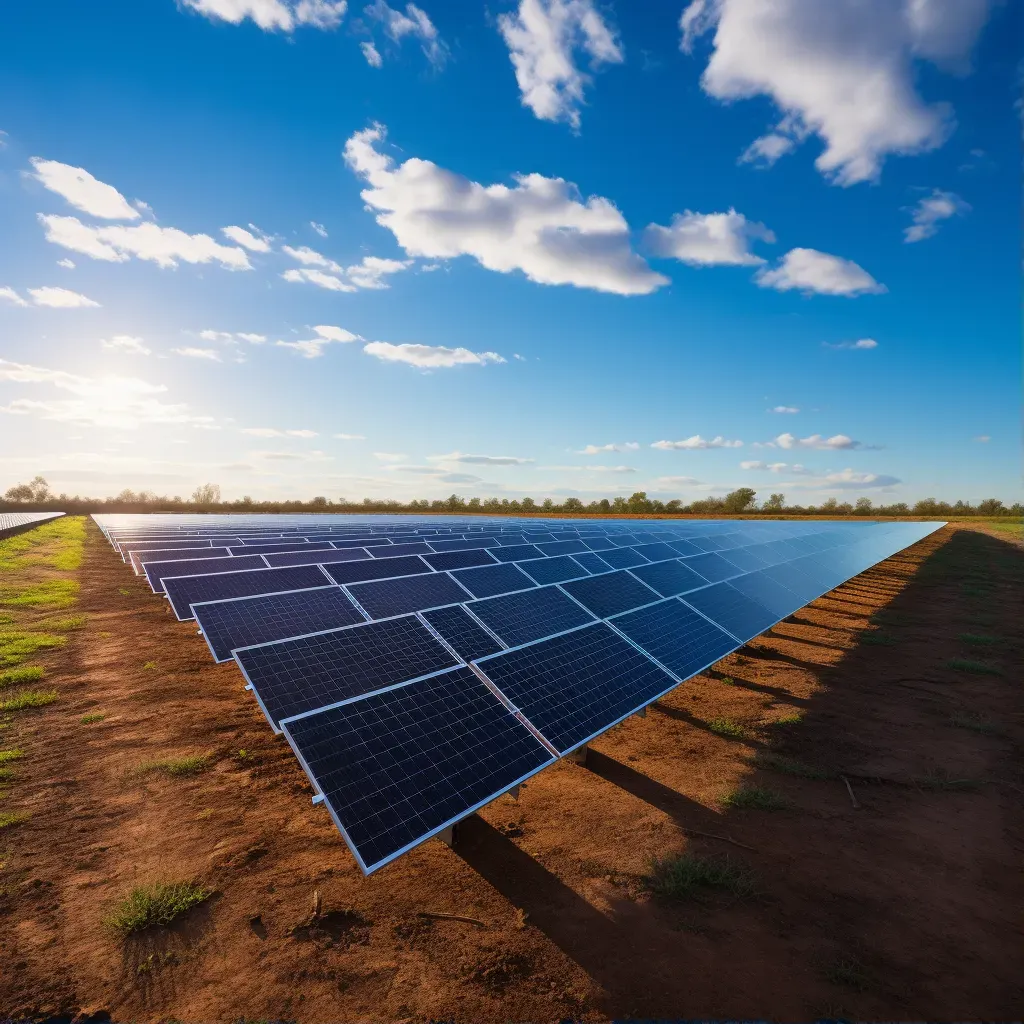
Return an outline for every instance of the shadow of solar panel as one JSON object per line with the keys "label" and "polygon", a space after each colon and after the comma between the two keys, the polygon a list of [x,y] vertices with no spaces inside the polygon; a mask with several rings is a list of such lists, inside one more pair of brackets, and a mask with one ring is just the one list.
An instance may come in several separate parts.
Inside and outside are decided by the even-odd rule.
{"label": "shadow of solar panel", "polygon": [[700,555],[685,558],[683,564],[697,572],[711,582],[718,582],[738,575],[742,572],[738,567],[716,552],[708,552]]}
{"label": "shadow of solar panel", "polygon": [[677,686],[676,680],[603,622],[480,660],[477,665],[555,748],[563,754],[584,743]]}
{"label": "shadow of solar panel", "polygon": [[316,588],[250,597],[197,603],[193,604],[193,612],[216,661],[221,662],[231,660],[231,653],[235,648],[279,640],[363,622],[363,617],[339,586],[321,586]]}
{"label": "shadow of solar panel", "polygon": [[320,793],[362,870],[368,874],[520,783],[555,760],[546,748],[517,720],[469,668],[462,667],[290,721],[283,725],[289,742]]}
{"label": "shadow of solar panel", "polygon": [[535,583],[514,564],[502,564],[455,571],[450,574],[478,599],[534,587]]}
{"label": "shadow of solar panel", "polygon": [[421,575],[352,584],[348,588],[349,592],[363,609],[375,620],[469,600],[472,596],[446,573],[430,573]]}
{"label": "shadow of solar panel", "polygon": [[735,578],[729,584],[745,596],[767,608],[780,621],[805,605],[805,600],[769,575],[769,570],[761,570]]}
{"label": "shadow of solar panel", "polygon": [[644,564],[648,564],[648,560],[636,552],[635,548],[624,547],[605,550],[601,552],[602,559],[615,569],[622,569]]}
{"label": "shadow of solar panel", "polygon": [[687,594],[683,600],[744,643],[767,629],[780,618],[760,603],[749,598],[728,583],[719,583],[712,586]]}
{"label": "shadow of solar panel", "polygon": [[148,581],[155,592],[164,593],[163,577],[186,576],[204,573],[212,573],[261,568],[266,568],[266,563],[261,555],[199,559],[189,558],[145,563],[144,568]]}
{"label": "shadow of solar panel", "polygon": [[671,598],[657,604],[615,617],[608,621],[682,681],[718,661],[737,647],[737,642],[733,637],[677,599]]}
{"label": "shadow of solar panel", "polygon": [[371,557],[361,548],[350,548],[339,550],[333,549],[302,552],[269,554],[264,556],[268,564],[272,567],[313,564],[328,564],[368,559]]}
{"label": "shadow of solar panel", "polygon": [[678,559],[653,563],[648,565],[638,566],[631,570],[633,574],[663,597],[672,597],[705,586],[709,582]]}
{"label": "shadow of solar panel", "polygon": [[468,605],[469,609],[508,646],[514,646],[577,627],[593,620],[587,612],[554,586],[547,586],[519,593],[507,594],[473,602]]}
{"label": "shadow of solar panel", "polygon": [[656,601],[662,596],[625,571],[622,570],[562,584],[562,588],[600,619]]}
{"label": "shadow of solar panel", "polygon": [[191,607],[194,603],[322,586],[330,582],[318,565],[275,568],[268,568],[164,578],[165,591],[175,613],[181,621],[194,618]]}
{"label": "shadow of solar panel", "polygon": [[601,557],[594,553],[589,551],[574,554],[571,558],[590,573],[595,574],[611,571],[613,567]]}
{"label": "shadow of solar panel", "polygon": [[463,660],[468,661],[494,653],[502,649],[502,645],[459,604],[423,612],[422,617],[435,629]]}
{"label": "shadow of solar panel", "polygon": [[484,565],[496,565],[496,561],[486,550],[480,549],[475,550],[455,551],[427,554],[422,557],[434,570],[441,571]]}
{"label": "shadow of solar panel", "polygon": [[522,544],[506,546],[490,549],[492,555],[499,561],[505,563],[521,561],[543,557],[543,554],[536,545]]}
{"label": "shadow of solar panel", "polygon": [[545,556],[551,557],[559,555],[571,554],[577,552],[584,552],[588,550],[585,544],[580,539],[565,539],[537,545],[537,546]]}
{"label": "shadow of solar panel", "polygon": [[374,557],[394,557],[408,555],[431,554],[432,550],[426,543],[418,542],[411,543],[395,543],[385,546],[372,546],[368,545],[364,548]]}
{"label": "shadow of solar panel", "polygon": [[518,567],[540,585],[556,583],[588,575],[588,571],[567,555],[553,557],[541,558],[518,563]]}
{"label": "shadow of solar panel", "polygon": [[409,615],[394,619],[372,622],[267,644],[236,649],[234,656],[271,724],[277,732],[282,719],[372,692],[456,665],[458,661],[415,615]]}
{"label": "shadow of solar panel", "polygon": [[661,561],[678,557],[678,553],[666,543],[662,542],[648,543],[634,547],[635,551],[651,561]]}
{"label": "shadow of solar panel", "polygon": [[391,559],[380,558],[325,565],[325,571],[334,581],[341,584],[360,582],[367,580],[406,576],[430,572],[430,568],[419,556],[403,556]]}
{"label": "shadow of solar panel", "polygon": [[602,551],[611,549],[617,546],[606,536],[595,537],[586,537],[582,538],[587,548],[594,551]]}

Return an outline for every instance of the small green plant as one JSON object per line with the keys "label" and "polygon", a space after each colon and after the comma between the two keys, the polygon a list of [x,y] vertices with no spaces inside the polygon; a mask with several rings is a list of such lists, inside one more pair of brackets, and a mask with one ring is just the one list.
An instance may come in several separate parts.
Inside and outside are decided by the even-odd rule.
{"label": "small green plant", "polygon": [[147,661],[142,666],[143,670],[155,670],[157,667],[157,661]]}
{"label": "small green plant", "polygon": [[206,771],[212,765],[208,754],[201,755],[189,755],[177,758],[155,760],[141,763],[130,774],[139,776],[159,771],[174,777],[185,777],[199,774]]}
{"label": "small green plant", "polygon": [[752,873],[746,868],[733,862],[728,858],[709,858],[690,853],[685,853],[676,856],[654,860],[645,883],[656,895],[673,900],[680,900],[699,896],[701,889],[715,889],[728,892],[745,898],[755,894],[755,886]]}
{"label": "small green plant", "polygon": [[808,779],[815,779],[822,780],[832,778],[834,773],[827,769],[807,764],[798,760],[767,751],[758,751],[750,761],[756,768],[773,771]]}
{"label": "small green plant", "polygon": [[0,712],[11,712],[43,707],[58,701],[57,691],[48,691],[28,690],[20,693],[6,700],[0,701]]}
{"label": "small green plant", "polygon": [[722,676],[720,681],[723,685],[730,686],[736,686],[734,678],[727,676]]}
{"label": "small green plant", "polygon": [[33,607],[58,609],[69,607],[76,603],[79,591],[79,583],[71,580],[52,580],[30,585],[21,588],[15,587],[0,587],[0,605],[11,607]]}
{"label": "small green plant", "polygon": [[857,991],[863,991],[867,988],[868,980],[862,965],[854,958],[845,957],[839,959],[827,967],[823,972],[824,978],[833,984],[851,988]]}
{"label": "small green plant", "polygon": [[10,767],[0,766],[0,783],[4,783],[11,782],[16,776],[15,770]]}
{"label": "small green plant", "polygon": [[772,721],[770,724],[776,726],[788,727],[801,723],[803,716],[801,712],[791,712]]}
{"label": "small green plant", "polygon": [[955,712],[949,717],[948,724],[955,727],[986,734],[993,734],[999,731],[996,725],[987,718],[979,713],[973,712]]}
{"label": "small green plant", "polygon": [[41,666],[27,666],[0,671],[0,688],[15,685],[25,684],[40,681],[46,672]]}
{"label": "small green plant", "polygon": [[133,889],[118,905],[107,919],[108,926],[125,936],[153,927],[169,925],[177,917],[208,899],[213,892],[194,882],[180,881],[167,883],[158,883]]}
{"label": "small green plant", "polygon": [[5,750],[0,750],[0,765],[8,764],[19,759],[23,756],[23,751],[19,749],[9,749]]}
{"label": "small green plant", "polygon": [[947,769],[939,768],[931,771],[921,777],[917,777],[913,781],[920,789],[939,792],[973,791],[979,788],[981,784],[979,780],[970,778],[955,778]]}
{"label": "small green plant", "polygon": [[782,795],[768,788],[748,785],[744,785],[734,790],[725,797],[723,801],[724,806],[731,809],[752,809],[768,811],[775,811],[788,809],[793,805]]}
{"label": "small green plant", "polygon": [[82,628],[88,622],[88,616],[80,615],[47,618],[37,623],[38,628],[55,631],[68,631]]}
{"label": "small green plant", "polygon": [[0,812],[0,829],[6,828],[20,824],[28,820],[30,816],[27,812]]}
{"label": "small green plant", "polygon": [[103,721],[106,717],[104,713],[92,713],[81,717],[80,722],[85,725],[92,724]]}
{"label": "small green plant", "polygon": [[994,666],[982,662],[965,659],[952,659],[946,662],[948,667],[958,671],[971,674],[986,675],[1003,675],[1002,671]]}
{"label": "small green plant", "polygon": [[38,651],[62,646],[67,642],[65,637],[50,633],[30,631],[0,631],[0,666],[13,666],[21,663]]}
{"label": "small green plant", "polygon": [[709,721],[707,724],[710,731],[715,734],[723,737],[737,739],[746,737],[746,731],[743,726],[731,719],[727,718],[716,718]]}

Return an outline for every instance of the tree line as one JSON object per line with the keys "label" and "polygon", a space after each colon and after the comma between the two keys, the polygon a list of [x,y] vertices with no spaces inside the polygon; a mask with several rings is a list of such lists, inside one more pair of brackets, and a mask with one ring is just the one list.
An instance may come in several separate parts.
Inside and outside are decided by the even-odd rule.
{"label": "tree line", "polygon": [[14,485],[5,492],[0,507],[27,510],[56,510],[75,513],[201,512],[248,513],[351,512],[374,513],[471,513],[517,515],[681,515],[710,516],[750,514],[796,516],[802,515],[941,518],[965,516],[995,517],[1024,515],[1024,506],[1020,502],[1007,507],[999,498],[988,498],[974,504],[962,500],[952,503],[927,497],[915,503],[874,504],[871,498],[861,497],[852,502],[830,498],[818,505],[789,504],[784,493],[773,493],[761,503],[752,488],[740,488],[720,497],[708,497],[686,504],[680,499],[661,501],[640,490],[628,497],[605,498],[587,503],[573,496],[557,502],[553,499],[465,498],[454,493],[445,499],[401,501],[391,499],[333,500],[320,495],[305,501],[258,501],[249,496],[233,501],[222,501],[220,486],[208,483],[197,488],[188,498],[159,496],[152,492],[125,490],[109,498],[93,498],[53,493],[44,477],[36,476],[30,483]]}

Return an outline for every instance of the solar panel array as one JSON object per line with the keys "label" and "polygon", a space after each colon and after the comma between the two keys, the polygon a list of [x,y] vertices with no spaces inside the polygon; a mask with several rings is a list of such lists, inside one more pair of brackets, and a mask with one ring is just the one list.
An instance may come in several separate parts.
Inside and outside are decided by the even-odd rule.
{"label": "solar panel array", "polygon": [[489,517],[110,515],[94,519],[128,565],[168,599],[178,619],[196,621],[216,661],[235,661],[271,727],[287,739],[364,872],[371,873],[610,729],[804,605],[943,526],[939,523],[847,521],[553,520]]}
{"label": "solar panel array", "polygon": [[0,537],[28,526],[37,524],[63,516],[64,512],[0,512]]}

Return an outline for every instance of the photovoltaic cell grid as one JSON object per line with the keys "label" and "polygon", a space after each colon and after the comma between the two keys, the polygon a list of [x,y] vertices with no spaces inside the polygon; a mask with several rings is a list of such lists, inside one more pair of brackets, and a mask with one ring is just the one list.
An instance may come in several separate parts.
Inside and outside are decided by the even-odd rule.
{"label": "photovoltaic cell grid", "polygon": [[63,516],[63,512],[26,513],[10,512],[0,512],[0,537],[10,532],[21,529],[31,525],[36,525]]}
{"label": "photovoltaic cell grid", "polygon": [[[675,521],[651,525],[579,521],[508,521],[426,517],[401,521],[390,518],[153,516],[142,519],[154,527],[126,529],[114,524],[143,517],[95,517],[123,558],[150,551],[172,551],[201,578],[226,561],[234,571],[261,549],[260,566],[274,566],[277,558],[308,567],[319,554],[328,573],[352,593],[362,590],[378,615],[408,610],[419,613],[303,636],[241,649],[236,658],[273,725],[294,714],[316,718],[326,705],[360,706],[374,694],[419,686],[407,681],[424,676],[460,679],[459,660],[476,663],[515,706],[521,698],[526,719],[562,754],[613,725],[814,598],[942,525],[840,523]],[[365,870],[370,870],[437,831],[424,816],[405,816],[416,837],[389,854],[402,830],[379,841],[384,860],[364,861],[343,820],[341,795],[331,811]],[[280,607],[277,622],[263,626],[251,616],[245,628],[266,630],[270,640],[297,628],[313,634],[324,625],[312,604],[304,613]],[[202,610],[287,596],[270,596],[199,604]],[[227,558],[196,554],[195,544],[240,552]],[[299,590],[300,595],[340,591],[319,581],[318,590]],[[403,787],[419,793],[419,776],[403,781]],[[316,770],[305,764],[314,783],[327,796]],[[210,650],[229,651],[227,635]],[[426,770],[435,783],[441,772],[435,763]],[[374,856],[373,840],[365,841],[366,856]],[[357,564],[327,562],[341,555]],[[452,602],[425,611],[434,600]],[[382,626],[395,635],[372,634]],[[319,641],[351,634],[355,639]],[[387,816],[386,801],[375,810]]]}
{"label": "photovoltaic cell grid", "polygon": [[315,565],[272,569],[268,568],[179,577],[165,577],[163,581],[166,594],[178,618],[184,620],[194,618],[191,605],[200,602],[321,586],[330,582],[320,567]]}

